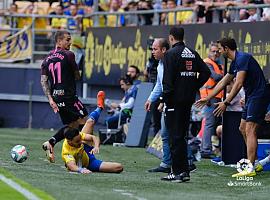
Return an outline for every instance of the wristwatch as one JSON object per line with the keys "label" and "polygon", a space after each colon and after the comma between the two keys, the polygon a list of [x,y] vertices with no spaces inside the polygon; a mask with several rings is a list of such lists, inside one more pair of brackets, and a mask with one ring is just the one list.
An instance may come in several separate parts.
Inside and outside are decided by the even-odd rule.
{"label": "wristwatch", "polygon": [[230,106],[231,104],[229,102],[225,101],[223,102],[226,106]]}

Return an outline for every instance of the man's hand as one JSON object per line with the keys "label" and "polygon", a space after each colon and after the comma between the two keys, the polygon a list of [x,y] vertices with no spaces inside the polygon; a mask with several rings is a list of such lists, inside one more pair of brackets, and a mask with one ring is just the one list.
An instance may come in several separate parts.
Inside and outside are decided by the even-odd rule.
{"label": "man's hand", "polygon": [[51,99],[50,98],[49,103],[52,108],[54,112],[55,113],[59,112],[59,109],[56,103]]}
{"label": "man's hand", "polygon": [[99,153],[99,147],[94,147],[90,152],[91,154],[95,154]]}
{"label": "man's hand", "polygon": [[147,100],[144,107],[145,107],[145,110],[149,112],[151,107],[151,102],[148,100]]}
{"label": "man's hand", "polygon": [[207,104],[209,100],[206,98],[202,98],[200,99],[197,101],[196,101],[194,105],[198,108],[202,108]]}
{"label": "man's hand", "polygon": [[84,174],[89,174],[93,172],[85,168],[81,168],[80,170],[79,168],[79,173]]}
{"label": "man's hand", "polygon": [[119,104],[113,102],[113,104],[112,102],[110,107],[113,109],[117,109],[119,105]]}
{"label": "man's hand", "polygon": [[240,104],[243,108],[245,105],[245,98],[244,97],[240,99]]}
{"label": "man's hand", "polygon": [[158,109],[159,112],[163,112],[164,103],[160,103],[157,109]]}
{"label": "man's hand", "polygon": [[224,112],[225,111],[226,111],[227,106],[223,103],[225,102],[219,102],[214,104],[217,105],[217,106],[213,112],[214,115],[218,117],[222,115]]}

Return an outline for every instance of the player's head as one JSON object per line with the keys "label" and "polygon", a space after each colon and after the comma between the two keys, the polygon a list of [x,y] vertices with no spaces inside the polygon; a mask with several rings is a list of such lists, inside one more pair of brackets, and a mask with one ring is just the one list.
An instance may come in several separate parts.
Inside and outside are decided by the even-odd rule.
{"label": "player's head", "polygon": [[163,38],[156,38],[153,43],[152,48],[152,53],[155,59],[159,60],[162,59],[166,51],[170,48],[169,44],[167,40]]}
{"label": "player's head", "polygon": [[233,51],[236,51],[237,50],[237,46],[235,40],[232,38],[222,38],[221,40],[217,41],[218,45],[219,45],[218,47],[221,54],[226,58],[227,58],[229,54]]}
{"label": "player's head", "polygon": [[125,76],[120,78],[120,85],[121,89],[124,89],[122,90],[126,91],[132,86],[133,82],[132,78],[128,75]]}
{"label": "player's head", "polygon": [[79,133],[79,130],[78,129],[70,128],[69,127],[64,130],[64,135],[67,140],[68,144],[74,147],[80,147],[82,143],[81,136]]}
{"label": "player's head", "polygon": [[170,29],[169,37],[169,41],[171,45],[172,45],[180,41],[183,41],[184,37],[184,30],[183,28],[178,26],[175,26]]}
{"label": "player's head", "polygon": [[130,65],[128,68],[127,75],[128,75],[134,80],[138,79],[139,75],[140,75],[140,71],[138,67],[133,65]]}
{"label": "player's head", "polygon": [[220,55],[219,47],[218,43],[212,42],[211,42],[209,46],[209,50],[208,57],[213,60],[216,61],[219,59]]}
{"label": "player's head", "polygon": [[56,47],[59,48],[67,50],[69,50],[71,45],[71,36],[69,32],[67,31],[57,31],[55,34],[55,39]]}

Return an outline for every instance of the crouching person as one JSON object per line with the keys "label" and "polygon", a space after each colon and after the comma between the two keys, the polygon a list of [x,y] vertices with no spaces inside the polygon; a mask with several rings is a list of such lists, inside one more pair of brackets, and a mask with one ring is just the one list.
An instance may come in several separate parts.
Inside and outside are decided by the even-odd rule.
{"label": "crouching person", "polygon": [[123,167],[120,163],[112,162],[106,162],[96,159],[94,154],[99,153],[99,139],[92,134],[94,125],[100,115],[101,109],[98,108],[90,114],[88,119],[81,132],[77,129],[67,128],[64,133],[65,139],[62,148],[62,158],[66,166],[69,171],[76,172],[84,174],[88,174],[94,172],[120,173],[123,171]]}

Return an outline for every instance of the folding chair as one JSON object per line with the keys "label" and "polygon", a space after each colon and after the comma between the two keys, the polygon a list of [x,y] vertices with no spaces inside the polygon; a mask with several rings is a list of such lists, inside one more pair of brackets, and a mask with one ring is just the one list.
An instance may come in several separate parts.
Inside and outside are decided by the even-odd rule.
{"label": "folding chair", "polygon": [[[124,110],[120,110],[119,112],[118,125],[116,129],[112,129],[108,128],[108,123],[106,122],[107,129],[99,129],[99,137],[102,144],[109,144],[118,143],[122,143],[124,142],[126,138],[126,134],[124,133],[123,126],[125,124],[121,125],[121,119],[122,111]],[[128,123],[130,119],[131,118],[127,118],[126,124],[127,123]]]}

